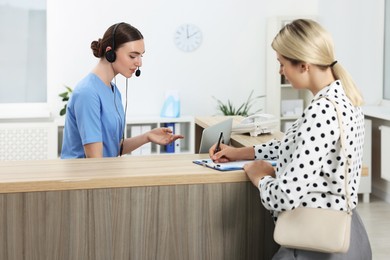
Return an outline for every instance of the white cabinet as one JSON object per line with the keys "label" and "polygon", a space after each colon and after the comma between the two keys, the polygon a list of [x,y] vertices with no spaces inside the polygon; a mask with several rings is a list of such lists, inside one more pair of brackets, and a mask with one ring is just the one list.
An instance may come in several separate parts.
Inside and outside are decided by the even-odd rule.
{"label": "white cabinet", "polygon": [[[130,154],[135,155],[143,155],[167,153],[194,153],[194,143],[195,129],[194,118],[191,116],[184,116],[177,118],[148,117],[128,117],[126,121],[125,138],[138,135],[157,127],[174,127],[174,132],[184,135],[184,139],[175,141],[171,146],[167,147],[150,143],[146,144],[135,150]],[[61,118],[56,121],[58,126],[58,157],[60,156],[62,144],[64,122],[64,118]]]}
{"label": "white cabinet", "polygon": [[291,85],[283,76],[279,74],[279,70],[280,66],[277,60],[276,52],[272,49],[271,44],[274,38],[281,28],[287,23],[298,18],[307,18],[314,19],[314,17],[303,16],[289,17],[273,17],[268,20],[267,29],[267,54],[266,61],[267,59],[266,74],[266,91],[267,95],[266,102],[266,113],[272,114],[278,118],[279,122],[279,129],[283,132],[301,115],[304,109],[312,99],[312,94],[306,90],[296,90]]}
{"label": "white cabinet", "polygon": [[126,137],[136,136],[154,128],[161,127],[166,127],[173,128],[174,132],[178,134],[184,135],[184,139],[177,140],[170,145],[166,146],[158,145],[151,143],[145,145],[133,151],[131,155],[138,155],[176,153],[194,153],[194,143],[195,129],[194,118],[190,116],[183,116],[178,118],[147,117],[133,118],[135,117],[127,118],[126,123]]}

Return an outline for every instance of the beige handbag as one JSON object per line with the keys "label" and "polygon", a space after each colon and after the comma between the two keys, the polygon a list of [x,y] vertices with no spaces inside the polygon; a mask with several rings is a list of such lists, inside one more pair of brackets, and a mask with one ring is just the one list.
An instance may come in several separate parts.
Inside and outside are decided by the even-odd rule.
{"label": "beige handbag", "polygon": [[347,191],[348,179],[348,167],[350,164],[350,160],[347,156],[345,148],[345,137],[342,126],[340,112],[336,104],[331,100],[327,98],[335,106],[338,117],[340,131],[341,147],[347,160],[345,167],[345,191],[346,195],[347,211],[341,211],[328,209],[299,207],[293,210],[280,212],[274,230],[274,240],[283,247],[330,253],[343,253],[348,251],[350,242],[352,209],[350,207],[350,195]]}

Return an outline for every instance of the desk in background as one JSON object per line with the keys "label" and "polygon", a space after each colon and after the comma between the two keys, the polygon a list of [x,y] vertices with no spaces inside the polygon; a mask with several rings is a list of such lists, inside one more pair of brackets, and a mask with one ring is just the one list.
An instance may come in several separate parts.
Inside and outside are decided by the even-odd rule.
{"label": "desk in background", "polygon": [[[249,134],[236,134],[232,133],[231,138],[231,145],[236,147],[251,146],[262,143],[266,142],[272,139],[276,139],[280,140],[283,136],[283,133],[279,131],[275,131],[271,134],[263,134],[252,138]],[[205,128],[226,120],[227,116],[214,116],[210,117],[195,117],[195,153],[199,153],[200,141],[204,127]],[[240,123],[243,118],[242,116],[233,116],[233,126]]]}

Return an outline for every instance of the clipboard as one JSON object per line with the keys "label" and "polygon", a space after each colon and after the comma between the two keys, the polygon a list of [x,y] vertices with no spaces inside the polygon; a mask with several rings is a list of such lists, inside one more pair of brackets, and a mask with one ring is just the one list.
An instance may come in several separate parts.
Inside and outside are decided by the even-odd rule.
{"label": "clipboard", "polygon": [[[253,160],[245,160],[235,161],[223,163],[216,163],[211,160],[213,159],[199,159],[197,160],[193,160],[193,163],[210,168],[221,171],[225,171],[242,170],[245,164],[255,161]],[[272,166],[276,166],[276,161],[270,160],[265,160],[268,162],[272,164]]]}

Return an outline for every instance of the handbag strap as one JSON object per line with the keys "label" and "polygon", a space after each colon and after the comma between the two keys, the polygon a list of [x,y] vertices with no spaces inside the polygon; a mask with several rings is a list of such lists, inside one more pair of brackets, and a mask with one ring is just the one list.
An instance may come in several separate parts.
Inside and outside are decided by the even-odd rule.
{"label": "handbag strap", "polygon": [[322,96],[317,99],[318,101],[320,98],[324,98],[331,102],[335,108],[337,114],[340,132],[340,136],[341,148],[343,154],[346,159],[345,171],[344,174],[345,186],[345,190],[347,209],[347,213],[350,214],[352,213],[352,210],[350,206],[350,195],[348,191],[348,181],[349,183],[348,172],[349,166],[352,165],[351,158],[348,157],[347,149],[345,143],[346,145],[346,139],[344,129],[342,125],[342,116],[338,106],[335,101],[332,100],[326,96]]}

